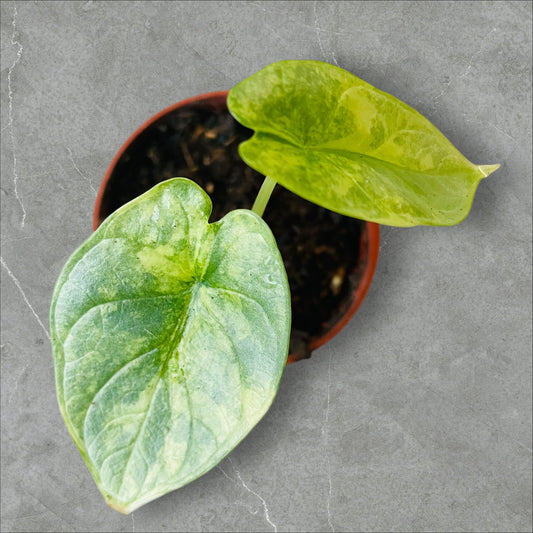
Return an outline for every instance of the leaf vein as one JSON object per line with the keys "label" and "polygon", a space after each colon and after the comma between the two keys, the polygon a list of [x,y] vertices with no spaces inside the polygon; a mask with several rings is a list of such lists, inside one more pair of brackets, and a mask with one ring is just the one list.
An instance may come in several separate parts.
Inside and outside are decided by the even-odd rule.
{"label": "leaf vein", "polygon": [[145,413],[130,413],[118,416],[114,418],[105,424],[103,428],[93,437],[86,444],[87,448],[91,446],[109,426],[115,423],[120,420],[127,418],[142,416]]}
{"label": "leaf vein", "polygon": [[261,309],[271,330],[276,338],[275,330],[270,318],[266,310],[262,304],[258,301],[250,296],[244,293],[237,290],[223,287],[219,287],[211,285],[208,285],[210,289],[221,291],[236,295],[245,299],[251,302]]}
{"label": "leaf vein", "polygon": [[68,330],[62,343],[64,345],[70,335],[72,330],[80,320],[81,320],[90,312],[94,309],[97,309],[109,304],[129,302],[132,301],[141,301],[155,299],[160,299],[165,298],[169,299],[181,297],[192,289],[188,286],[183,292],[166,294],[153,296],[147,296],[131,297],[105,301],[94,305],[87,309],[83,314],[79,316]]}
{"label": "leaf vein", "polygon": [[210,307],[210,305],[207,301],[206,309],[211,316],[214,321],[219,325],[222,335],[226,337],[230,344],[236,360],[239,370],[239,413],[242,413],[243,405],[243,398],[242,394],[243,384],[243,377],[246,376],[241,359],[240,359],[238,351],[233,340],[229,334],[226,328]]}
{"label": "leaf vein", "polygon": [[[152,408],[154,404],[153,401],[155,397],[161,382],[161,377],[159,376],[156,381],[154,386],[152,388],[150,402],[142,423],[136,435],[133,440],[133,444],[132,446],[124,467],[120,486],[118,490],[118,494],[121,493],[127,471],[133,454],[138,445],[141,436],[144,431],[147,421],[152,411]],[[143,485],[138,487],[137,495],[138,495]],[[148,466],[145,458],[143,456],[143,459]],[[144,481],[147,479],[145,474]]]}

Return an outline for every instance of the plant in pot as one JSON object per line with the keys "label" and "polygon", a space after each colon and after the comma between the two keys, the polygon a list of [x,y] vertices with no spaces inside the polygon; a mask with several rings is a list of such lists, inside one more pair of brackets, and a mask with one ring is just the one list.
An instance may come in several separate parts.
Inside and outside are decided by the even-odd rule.
{"label": "plant in pot", "polygon": [[[175,176],[187,177],[202,187],[208,194],[213,204],[210,221],[219,220],[229,212],[241,208],[250,209],[264,179],[262,175],[244,163],[237,150],[238,145],[251,137],[251,132],[232,117],[227,108],[228,90],[193,97],[168,107],[148,120],[130,136],[113,159],[100,186],[94,210],[93,226],[95,230],[112,212],[157,184]],[[311,351],[325,343],[345,325],[361,303],[370,285],[379,252],[379,226],[374,223],[340,215],[306,200],[282,187],[275,187],[263,217],[276,239],[288,277],[291,295],[292,318],[288,364],[310,355]]]}
{"label": "plant in pot", "polygon": [[282,61],[268,66],[235,86],[228,95],[228,108],[235,119],[256,133],[238,147],[244,162],[266,177],[252,209],[234,209],[217,221],[209,222],[212,205],[202,187],[187,178],[175,178],[162,182],[112,213],[68,260],[56,284],[52,300],[50,318],[58,400],[65,423],[108,505],[126,514],[140,506],[199,477],[225,457],[265,414],[274,399],[287,358],[291,320],[290,292],[284,264],[272,232],[261,216],[276,183],[309,201],[336,213],[376,223],[397,226],[457,224],[467,216],[479,181],[499,166],[476,166],[463,157],[440,132],[412,108],[339,68],[317,61]]}

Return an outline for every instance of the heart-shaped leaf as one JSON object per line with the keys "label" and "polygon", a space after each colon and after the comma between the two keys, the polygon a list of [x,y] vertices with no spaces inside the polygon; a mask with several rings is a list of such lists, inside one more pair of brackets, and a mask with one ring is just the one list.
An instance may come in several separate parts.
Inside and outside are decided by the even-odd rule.
{"label": "heart-shaped leaf", "polygon": [[272,233],[260,217],[248,210],[234,210],[217,223],[207,224],[212,205],[206,194],[193,182],[180,178],[162,183],[114,213],[69,259],[56,285],[51,308],[51,327],[58,399],[64,420],[109,506],[126,513],[204,474],[233,449],[267,411],[276,393],[287,356],[290,325],[290,298],[285,270]]}
{"label": "heart-shaped leaf", "polygon": [[464,219],[469,212],[478,182],[499,166],[478,166],[471,163],[426,119],[416,111],[394,97],[377,89],[343,69],[318,61],[289,60],[271,64],[238,84],[229,92],[228,109],[244,125],[255,130],[254,137],[240,145],[240,154],[247,164],[304,198],[329,209],[350,216],[393,226],[434,225],[453,225]]}

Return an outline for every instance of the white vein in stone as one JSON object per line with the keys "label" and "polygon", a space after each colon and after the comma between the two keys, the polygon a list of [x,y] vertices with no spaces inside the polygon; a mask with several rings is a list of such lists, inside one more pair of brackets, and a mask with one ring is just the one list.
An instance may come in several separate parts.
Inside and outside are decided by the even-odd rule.
{"label": "white vein in stone", "polygon": [[88,184],[93,193],[96,194],[97,192],[89,178],[83,174],[73,159],[73,157],[72,152],[70,148],[66,148],[69,154],[69,158],[73,165],[75,169],[78,173]]}
{"label": "white vein in stone", "polygon": [[483,38],[480,44],[478,51],[471,55],[470,60],[469,58],[468,64],[463,74],[459,75],[458,78],[462,78],[466,77],[469,73],[472,67],[472,63],[473,63],[475,57],[482,53],[484,46],[485,43],[490,35],[496,31],[498,31],[496,27],[493,27],[491,31],[485,36]]}
{"label": "white vein in stone", "polygon": [[[477,51],[472,54],[468,60],[468,64],[462,74],[454,78],[454,80],[461,79],[465,78],[471,71],[474,60],[477,56],[483,52],[484,48],[489,36],[499,29],[494,26],[489,33],[484,36]],[[444,87],[438,95],[433,98],[433,102],[438,102],[441,97],[446,93],[447,93],[451,85],[452,81],[449,81],[445,83]]]}
{"label": "white vein in stone", "polygon": [[268,507],[265,500],[257,493],[248,487],[242,478],[240,473],[233,463],[230,456],[227,457],[236,475],[244,488],[250,493],[258,498],[261,502],[263,507],[264,515],[265,519],[268,523],[274,530],[277,533],[278,530],[276,525],[271,521],[269,513]]}
{"label": "white vein in stone", "polygon": [[26,211],[21,197],[18,191],[18,181],[19,177],[17,171],[16,143],[15,138],[13,124],[13,100],[12,79],[13,71],[20,60],[22,55],[23,47],[17,39],[16,36],[17,31],[16,27],[17,15],[18,13],[15,5],[12,22],[12,31],[11,44],[18,47],[16,57],[14,61],[8,70],[7,82],[8,86],[8,125],[12,147],[13,155],[13,180],[15,196],[20,205],[22,213],[21,228],[24,228],[26,216]]}
{"label": "white vein in stone", "polygon": [[225,477],[232,482],[235,483],[236,481],[227,474],[220,465],[217,465],[217,469],[220,470]]}
{"label": "white vein in stone", "polygon": [[329,453],[329,422],[330,400],[331,378],[331,366],[333,350],[330,351],[328,366],[327,401],[322,432],[324,438],[325,452],[327,468],[329,489],[328,487],[328,494],[326,502],[327,518],[330,529],[333,533],[335,530],[332,521],[330,506],[332,493],[331,467]]}
{"label": "white vein in stone", "polygon": [[322,41],[320,34],[323,30],[320,28],[318,18],[317,8],[316,6],[317,2],[315,1],[313,2],[314,22],[314,26],[319,46],[321,52],[324,59],[326,59],[326,56]]}
{"label": "white vein in stone", "polygon": [[28,367],[29,366],[25,366],[20,374],[17,378],[15,382],[15,385],[12,390],[7,402],[8,406],[12,403],[14,397],[19,387],[20,382],[23,377]]}
{"label": "white vein in stone", "polygon": [[[235,501],[234,503],[235,505],[239,505],[247,509],[248,512],[253,515],[257,515],[258,511],[258,509],[254,509],[240,501]],[[224,476],[231,482],[234,484],[238,484],[238,482],[233,478],[227,474],[223,468],[219,465],[217,465],[217,469],[221,471]]]}
{"label": "white vein in stone", "polygon": [[9,276],[12,280],[22,296],[24,301],[45,333],[46,337],[50,340],[50,336],[47,329],[42,321],[29,301],[19,281],[12,272],[7,265],[2,257],[0,255],[0,261],[1,265],[6,271]]}
{"label": "white vein in stone", "polygon": [[[327,60],[327,56],[322,42],[321,33],[326,30],[322,29],[319,23],[318,17],[317,6],[317,2],[316,0],[313,2],[314,22],[314,27],[318,42],[321,53],[324,59]],[[336,66],[339,66],[334,52],[332,49],[330,52],[331,58],[333,62]]]}

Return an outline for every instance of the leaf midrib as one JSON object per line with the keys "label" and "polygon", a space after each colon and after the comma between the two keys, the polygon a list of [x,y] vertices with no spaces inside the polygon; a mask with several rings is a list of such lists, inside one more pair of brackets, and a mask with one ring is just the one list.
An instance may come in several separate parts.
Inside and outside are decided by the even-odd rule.
{"label": "leaf midrib", "polygon": [[[261,142],[258,138],[259,135],[271,139],[280,143],[285,144],[306,152],[320,152],[328,154],[340,156],[351,161],[362,160],[370,162],[375,161],[382,165],[388,166],[401,172],[410,171],[422,175],[438,175],[440,171],[436,167],[427,171],[423,171],[415,169],[402,165],[362,152],[355,150],[350,150],[325,147],[322,145],[308,145],[296,142],[284,136],[280,132],[276,132],[265,130],[256,130],[255,134],[248,140],[242,143],[243,146],[252,141]],[[471,163],[464,157],[465,166],[470,165],[473,170],[479,170],[479,167]]]}
{"label": "leaf midrib", "polygon": [[[166,374],[171,357],[175,355],[175,350],[181,341],[183,331],[189,316],[189,310],[192,302],[196,299],[199,283],[195,282],[187,291],[185,291],[179,295],[183,295],[189,292],[191,296],[185,310],[181,315],[181,319],[178,324],[174,329],[171,338],[168,342],[168,348],[159,372],[151,388],[149,403],[138,431],[131,444],[131,449],[122,472],[121,483],[116,493],[116,497],[120,497],[126,474],[131,458],[138,444],[151,410],[156,392]],[[93,403],[98,395],[118,372],[147,353],[143,353],[133,359],[124,365],[105,382],[93,398]],[[85,425],[90,408],[86,412],[83,424],[83,440],[84,446],[87,451],[85,432]],[[189,399],[189,391],[185,380],[185,387],[187,396]],[[190,409],[191,420],[190,429],[190,434],[192,431],[192,410]],[[167,343],[164,341],[160,344],[159,349]],[[143,486],[142,484],[137,492],[139,494]]]}

